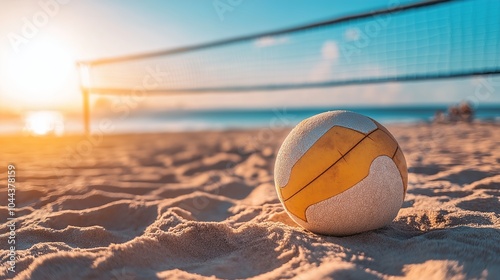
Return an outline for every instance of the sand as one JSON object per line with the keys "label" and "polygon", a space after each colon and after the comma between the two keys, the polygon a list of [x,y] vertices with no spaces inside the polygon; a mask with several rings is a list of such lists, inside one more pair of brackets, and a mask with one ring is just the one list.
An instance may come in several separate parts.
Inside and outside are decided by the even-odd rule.
{"label": "sand", "polygon": [[[1,205],[0,209],[1,279],[233,279],[237,278],[280,279],[500,279],[500,125],[477,123],[455,125],[393,125],[388,127],[398,140],[407,158],[409,169],[409,187],[403,206],[393,223],[383,228],[348,237],[321,236],[306,231],[299,227],[287,216],[277,198],[273,183],[273,166],[277,150],[290,129],[274,130],[118,135],[92,138],[90,142],[77,136],[57,138],[0,137]],[[8,162],[16,164],[17,174],[16,273],[8,272],[8,244],[6,170]]]}

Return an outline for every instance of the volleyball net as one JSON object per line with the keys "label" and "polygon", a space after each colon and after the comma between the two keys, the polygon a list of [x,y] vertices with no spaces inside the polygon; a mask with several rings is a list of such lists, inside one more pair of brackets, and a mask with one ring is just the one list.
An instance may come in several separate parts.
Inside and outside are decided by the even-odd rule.
{"label": "volleyball net", "polygon": [[439,0],[403,5],[390,1],[389,7],[376,11],[333,19],[293,28],[181,48],[84,62],[80,62],[84,89],[93,94],[128,94],[136,88],[155,94],[170,94],[212,92],[260,91],[324,87],[360,84],[435,79],[500,73],[500,1],[490,0],[446,1]]}
{"label": "volleyball net", "polygon": [[379,10],[332,19],[292,28],[179,48],[132,55],[79,62],[84,100],[84,112],[85,130],[90,131],[90,95],[127,95],[141,93],[164,95],[198,93],[234,93],[256,91],[288,90],[381,83],[453,78],[500,73],[500,0],[465,0],[461,1],[439,0],[400,5],[397,1],[390,0],[388,6]]}

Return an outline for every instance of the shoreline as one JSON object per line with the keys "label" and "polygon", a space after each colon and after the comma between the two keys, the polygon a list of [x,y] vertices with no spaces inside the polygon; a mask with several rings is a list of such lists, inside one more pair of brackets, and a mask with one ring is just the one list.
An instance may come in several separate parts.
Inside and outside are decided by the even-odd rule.
{"label": "shoreline", "polygon": [[[228,132],[254,132],[269,129],[278,131],[279,130],[284,130],[288,131],[292,129],[294,125],[290,126],[283,126],[278,128],[262,127],[236,128],[205,129],[197,130],[173,131],[140,131],[122,132],[122,131],[106,133],[100,133],[92,132],[91,135],[103,134],[105,136],[122,136],[145,135],[172,134],[193,133],[191,134],[202,133],[210,133],[215,132],[219,133]],[[492,119],[477,119],[470,122],[451,122],[437,123],[430,121],[401,122],[383,123],[384,126],[389,127],[409,127],[432,126],[445,126],[468,125],[485,125],[500,126],[500,120]],[[78,137],[85,136],[83,132],[77,133],[70,132],[72,133],[65,133],[61,136],[53,135],[30,135],[26,133],[12,133],[0,134],[0,138],[9,138],[22,137],[38,139],[51,138]]]}

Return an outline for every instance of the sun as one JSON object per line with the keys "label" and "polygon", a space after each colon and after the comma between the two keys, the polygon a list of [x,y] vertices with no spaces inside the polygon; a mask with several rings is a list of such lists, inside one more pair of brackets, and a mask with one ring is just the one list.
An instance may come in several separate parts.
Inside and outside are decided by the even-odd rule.
{"label": "sun", "polygon": [[49,41],[35,42],[31,43],[17,53],[14,53],[7,58],[6,65],[7,85],[5,85],[9,94],[13,97],[20,103],[36,104],[41,102],[46,103],[51,100],[46,100],[54,97],[55,93],[63,86],[74,65],[73,59],[69,51],[60,44],[55,41]]}
{"label": "sun", "polygon": [[50,135],[48,134],[59,136],[64,133],[64,120],[63,116],[60,112],[54,111],[36,111],[26,113],[24,120],[24,131],[31,135],[37,136]]}

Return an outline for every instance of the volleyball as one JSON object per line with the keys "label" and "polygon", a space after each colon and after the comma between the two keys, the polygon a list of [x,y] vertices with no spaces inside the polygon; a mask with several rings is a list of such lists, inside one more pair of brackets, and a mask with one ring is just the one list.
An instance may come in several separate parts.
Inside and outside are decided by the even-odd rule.
{"label": "volleyball", "polygon": [[390,223],[397,215],[403,203],[407,185],[407,167],[403,153],[396,140],[386,128],[371,118],[350,111],[331,111],[316,115],[302,121],[289,133],[278,152],[275,167],[275,184],[278,196],[288,214],[297,224],[314,233],[339,236],[350,235],[382,227]]}

